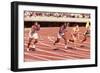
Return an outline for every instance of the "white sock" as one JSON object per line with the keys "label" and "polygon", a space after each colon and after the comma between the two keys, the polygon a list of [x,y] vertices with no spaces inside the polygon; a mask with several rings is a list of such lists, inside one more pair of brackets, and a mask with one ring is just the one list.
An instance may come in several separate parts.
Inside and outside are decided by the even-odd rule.
{"label": "white sock", "polygon": [[32,48],[35,48],[35,45],[33,45]]}
{"label": "white sock", "polygon": [[65,45],[65,48],[67,48],[67,45]]}
{"label": "white sock", "polygon": [[27,48],[27,51],[29,51],[29,48]]}

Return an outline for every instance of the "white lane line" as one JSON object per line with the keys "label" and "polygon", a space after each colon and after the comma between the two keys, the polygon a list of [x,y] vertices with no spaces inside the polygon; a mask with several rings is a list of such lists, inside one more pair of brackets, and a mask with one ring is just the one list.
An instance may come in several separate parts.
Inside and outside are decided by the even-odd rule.
{"label": "white lane line", "polygon": [[24,59],[25,62],[33,62],[34,61],[35,62],[37,60],[29,59]]}
{"label": "white lane line", "polygon": [[[55,54],[59,56],[63,56],[58,54],[58,53],[55,53],[55,52],[50,52],[51,51],[41,50],[41,49],[37,49],[38,51],[46,52],[51,54]],[[80,57],[80,54],[77,54],[71,51],[70,52],[67,50],[68,51],[62,49],[64,51],[71,53],[74,55],[74,59],[75,57]],[[71,54],[70,54],[70,58],[72,58],[73,59],[73,57],[71,57]],[[83,55],[82,53],[81,55]],[[64,55],[63,55],[64,56]],[[39,58],[39,57],[38,58]],[[68,57],[67,58],[68,58]]]}
{"label": "white lane line", "polygon": [[[81,46],[82,45],[87,46],[85,47],[90,47],[89,43],[87,42],[81,43],[83,44],[75,43],[68,41],[70,43]],[[49,38],[47,39],[53,43],[56,41],[52,40],[56,37],[53,36],[49,36],[46,38]],[[40,41],[42,41],[43,41],[43,38],[41,37]],[[42,43],[42,45],[45,45],[50,47],[50,46]],[[59,43],[57,44],[64,45],[66,44]],[[42,42],[40,42],[40,43],[41,43]],[[42,39],[42,40],[41,40],[41,39]]]}
{"label": "white lane line", "polygon": [[[32,55],[32,53],[31,54],[32,57],[34,55],[36,57],[38,56],[38,59],[39,57],[45,58],[49,60],[51,60],[55,58],[55,61],[57,58],[58,60],[64,60],[64,59],[75,59],[73,57],[69,57],[70,58],[66,57],[64,58],[64,57],[59,57],[59,56],[50,56],[50,55],[36,54],[36,53]],[[50,59],[50,58],[52,58]],[[40,51],[40,50],[39,50]],[[49,59],[48,58],[49,58]]]}
{"label": "white lane line", "polygon": [[[81,51],[84,51],[89,52],[89,50],[78,48],[74,48]],[[49,37],[47,38],[52,41],[54,41]],[[64,45],[64,44],[59,43],[59,44]]]}
{"label": "white lane line", "polygon": [[81,43],[83,44],[75,43],[68,41],[70,43],[81,46],[82,45],[87,46],[85,47],[90,47],[90,45],[88,43],[87,45],[83,43]]}
{"label": "white lane line", "polygon": [[33,56],[31,53],[24,52],[26,53],[23,54],[30,56],[34,58],[34,57],[38,59],[45,60],[49,60],[49,59],[38,56],[34,54]]}
{"label": "white lane line", "polygon": [[48,36],[49,41],[55,42],[54,41],[54,40],[50,38],[52,37]]}
{"label": "white lane line", "polygon": [[[82,56],[88,55],[83,52],[82,51],[89,52],[90,51],[84,50],[84,49],[77,48],[77,50],[80,50],[82,52],[79,54],[79,53],[77,53],[71,50],[64,50],[64,49],[61,49],[67,52],[73,53],[73,54],[77,55],[78,57],[80,54]],[[54,54],[53,52],[48,51],[44,50],[43,49],[41,50],[41,49],[39,51],[44,51],[49,53],[53,53]],[[57,53],[55,53],[56,55]],[[76,48],[75,48],[76,49]],[[75,58],[75,57],[74,58]]]}
{"label": "white lane line", "polygon": [[88,42],[84,42],[82,43],[90,45],[90,43]]}
{"label": "white lane line", "polygon": [[[77,50],[88,52],[90,51],[90,50],[78,48],[74,48]],[[47,46],[51,48],[53,48],[53,46],[46,44],[42,42],[39,43],[46,46]],[[64,44],[60,43],[58,44],[63,45],[64,48]],[[71,47],[73,48],[72,45]],[[68,47],[69,47],[69,46],[68,45]]]}
{"label": "white lane line", "polygon": [[[44,43],[40,41],[39,42],[38,44],[44,45],[51,48],[53,48],[55,47]],[[88,51],[90,50],[78,48],[74,48],[81,51]],[[64,46],[64,44],[60,43],[59,44]],[[72,45],[71,47],[73,48]],[[26,43],[25,45],[27,45]]]}
{"label": "white lane line", "polygon": [[[75,50],[84,51],[85,52],[89,52],[90,50],[91,49],[87,50],[89,49],[83,49],[75,47]],[[72,48],[73,48],[73,47],[72,46]]]}
{"label": "white lane line", "polygon": [[[51,53],[56,55],[61,56],[71,59],[75,59],[76,57],[83,58],[85,57],[88,55],[84,54],[80,54],[82,53],[78,54],[80,53],[74,53],[76,52],[72,51],[61,49],[62,50],[66,52],[67,53],[62,55],[55,52],[53,52],[47,51],[42,49],[42,50],[38,48],[37,50],[43,52],[50,53],[51,55]],[[67,56],[68,57],[66,57],[66,56]],[[85,56],[85,55],[86,55],[86,56]]]}
{"label": "white lane line", "polygon": [[[74,52],[73,50],[70,50],[68,49],[68,50],[66,50],[67,52],[70,51],[70,52],[73,52],[73,54],[78,54],[76,52],[78,52],[78,51],[76,51]],[[81,55],[87,55],[88,54],[83,52],[83,50],[82,51],[79,51],[83,53]],[[85,52],[89,52],[89,51],[85,51]],[[80,48],[76,50],[79,50]],[[65,50],[65,49],[64,49]],[[79,55],[79,54],[78,55]]]}
{"label": "white lane line", "polygon": [[[80,51],[89,52],[91,50],[87,49],[76,48],[74,49],[78,51],[79,50]],[[42,42],[41,43],[46,45],[48,45]],[[71,47],[73,48],[75,47],[69,46],[67,47]],[[63,45],[62,48],[64,47]],[[61,45],[60,44],[60,46],[61,46]],[[50,47],[51,47],[51,46],[50,45]],[[53,48],[53,47],[52,46],[52,48]]]}
{"label": "white lane line", "polygon": [[[52,42],[52,43],[56,42],[52,39],[50,39],[52,38],[48,36],[48,40]],[[64,45],[65,44],[59,43],[56,44]]]}
{"label": "white lane line", "polygon": [[35,52],[35,55],[42,57],[49,58],[53,59],[51,58],[60,59],[67,59],[62,57],[56,56],[46,55],[40,54],[36,54]]}
{"label": "white lane line", "polygon": [[[75,49],[74,50],[78,51],[77,50],[81,51],[88,52],[91,50],[89,49],[85,49],[76,47],[70,46],[69,45],[67,46]],[[59,45],[63,48],[65,47],[63,46]]]}
{"label": "white lane line", "polygon": [[86,54],[85,54],[78,52],[79,53],[69,50],[60,49],[66,52],[67,53],[71,53],[69,54],[73,55],[71,54],[76,55],[79,57],[84,57],[88,55]]}
{"label": "white lane line", "polygon": [[[52,46],[44,43],[40,41],[39,40],[39,44],[41,44],[51,48],[54,48]],[[89,50],[77,48],[75,48],[83,51],[87,51]],[[52,40],[48,35],[48,38],[49,40],[54,42],[54,40]],[[61,43],[57,43],[59,44],[64,46],[65,45]],[[78,45],[80,44],[75,43]],[[26,45],[26,44],[25,43],[25,45]]]}
{"label": "white lane line", "polygon": [[[56,53],[55,54],[55,55],[62,56],[66,59],[77,59],[78,56],[80,59],[79,55],[73,54],[73,55],[69,53],[61,53],[61,55],[60,55]],[[51,54],[52,52],[49,52],[48,50],[48,52],[44,50],[37,50],[41,52],[46,52]],[[51,56],[54,57],[56,56]],[[48,56],[47,54],[46,56]],[[54,54],[55,53],[53,53],[53,54]]]}
{"label": "white lane line", "polygon": [[68,57],[73,59],[74,57],[69,56],[71,57],[68,56],[66,57],[66,56],[61,54],[61,53],[52,52],[45,50],[37,48],[38,51],[43,52],[50,54],[54,55],[53,54],[56,56],[63,57],[68,58]]}
{"label": "white lane line", "polygon": [[[74,43],[73,43],[69,41],[67,42],[74,44],[81,46],[79,45],[84,45],[88,47],[90,47],[90,46],[83,43],[84,44]],[[48,40],[52,42],[54,42],[54,40],[49,36],[48,35]],[[65,44],[59,43],[57,44],[63,45]]]}
{"label": "white lane line", "polygon": [[39,42],[38,44],[44,45],[48,47],[51,47],[52,49],[52,46],[44,43],[40,41]]}
{"label": "white lane line", "polygon": [[[79,48],[75,48],[75,49],[84,51],[88,51],[89,50]],[[53,40],[52,40],[48,35],[48,39],[53,42],[55,41]],[[57,43],[64,46],[65,46],[65,45],[61,43]],[[76,43],[74,44],[81,45],[77,43]]]}

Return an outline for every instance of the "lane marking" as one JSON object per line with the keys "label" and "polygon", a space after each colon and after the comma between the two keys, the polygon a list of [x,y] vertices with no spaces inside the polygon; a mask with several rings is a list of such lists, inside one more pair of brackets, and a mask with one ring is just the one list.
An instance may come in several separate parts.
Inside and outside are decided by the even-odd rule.
{"label": "lane marking", "polygon": [[39,49],[36,50],[48,53],[53,55],[54,53],[54,55],[64,57],[64,55],[59,54],[61,53],[52,52],[45,50],[37,48]]}
{"label": "lane marking", "polygon": [[37,56],[38,55],[33,55],[30,53],[25,52],[24,54],[30,56],[34,58],[34,57],[38,59],[45,60],[49,60],[49,59]]}
{"label": "lane marking", "polygon": [[[69,41],[67,42],[74,44],[81,46],[81,45],[85,45],[86,47],[90,47],[90,46],[85,44],[73,43]],[[49,36],[48,35],[48,40],[52,42],[54,42],[54,40]],[[63,45],[65,44],[59,43],[57,43]]]}

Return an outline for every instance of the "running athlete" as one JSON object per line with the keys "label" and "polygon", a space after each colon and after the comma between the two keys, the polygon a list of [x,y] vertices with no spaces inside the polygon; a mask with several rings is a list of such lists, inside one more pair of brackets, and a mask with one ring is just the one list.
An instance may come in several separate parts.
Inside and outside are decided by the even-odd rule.
{"label": "running athlete", "polygon": [[[32,26],[29,32],[29,42],[27,47],[27,51],[31,50],[34,51],[35,51],[36,46],[35,45],[38,41],[39,36],[38,35],[37,31],[41,30],[40,29],[40,26],[36,21]],[[30,44],[32,43],[32,40],[34,40],[32,48],[30,48]]]}
{"label": "running athlete", "polygon": [[67,30],[66,29],[69,23],[66,24],[65,22],[61,27],[60,25],[59,32],[57,35],[57,38],[55,42],[54,41],[54,45],[57,43],[59,43],[60,39],[63,38],[65,43],[65,48],[67,48],[67,39],[65,37],[65,32],[67,32]]}
{"label": "running athlete", "polygon": [[84,37],[82,41],[80,42],[82,42],[86,41],[88,36],[90,36],[90,24],[89,20],[86,24],[85,29],[86,27],[86,30],[83,35]]}
{"label": "running athlete", "polygon": [[79,40],[79,26],[76,24],[74,28],[71,30],[73,30],[71,34],[73,39],[68,40],[72,42],[77,42],[75,41]]}

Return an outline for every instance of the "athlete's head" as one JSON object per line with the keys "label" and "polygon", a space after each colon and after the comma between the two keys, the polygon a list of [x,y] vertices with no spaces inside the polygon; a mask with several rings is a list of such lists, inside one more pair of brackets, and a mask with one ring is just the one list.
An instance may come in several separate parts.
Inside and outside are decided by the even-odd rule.
{"label": "athlete's head", "polygon": [[35,22],[34,25],[38,25],[38,22]]}
{"label": "athlete's head", "polygon": [[87,30],[90,26],[90,21],[87,21],[86,24],[85,28],[86,26]]}
{"label": "athlete's head", "polygon": [[64,25],[66,27],[70,26],[68,25],[70,24],[65,22]]}
{"label": "athlete's head", "polygon": [[75,24],[75,27],[79,27],[79,25],[77,24]]}
{"label": "athlete's head", "polygon": [[65,27],[67,27],[66,21],[64,24]]}
{"label": "athlete's head", "polygon": [[69,25],[69,21],[67,24],[67,28]]}
{"label": "athlete's head", "polygon": [[76,27],[78,28],[79,26],[77,23]]}

